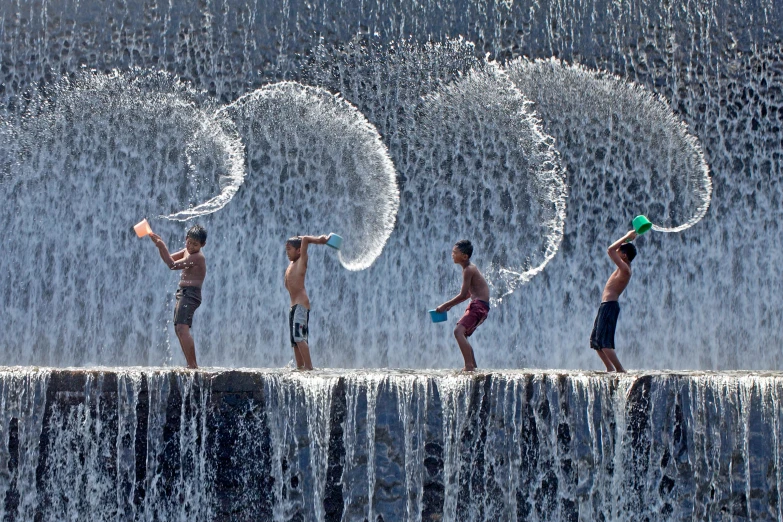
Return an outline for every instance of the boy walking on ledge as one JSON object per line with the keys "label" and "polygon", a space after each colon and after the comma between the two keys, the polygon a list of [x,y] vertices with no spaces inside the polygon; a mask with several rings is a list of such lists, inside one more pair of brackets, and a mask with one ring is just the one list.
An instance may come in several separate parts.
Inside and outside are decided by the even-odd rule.
{"label": "boy walking on ledge", "polygon": [[636,255],[636,247],[630,243],[638,235],[632,230],[608,247],[607,253],[617,267],[608,279],[602,294],[602,300],[590,338],[590,346],[595,350],[609,372],[625,372],[615,353],[614,337],[620,310],[618,299],[629,283],[632,274],[631,263]]}
{"label": "boy walking on ledge", "polygon": [[436,312],[446,312],[455,305],[470,298],[471,300],[463,316],[458,322],[454,330],[454,335],[463,356],[465,365],[463,371],[469,372],[475,370],[477,366],[473,350],[467,339],[486,318],[489,311],[489,288],[487,282],[476,266],[470,262],[473,251],[473,246],[469,240],[459,240],[452,249],[452,258],[454,263],[462,265],[462,287],[459,294],[436,308]]}
{"label": "boy walking on ledge", "polygon": [[290,262],[285,274],[285,286],[289,293],[291,306],[289,316],[290,339],[298,370],[313,370],[310,356],[308,343],[310,302],[305,287],[305,281],[308,259],[308,244],[326,244],[329,236],[323,235],[317,237],[311,236],[299,236],[288,239],[285,246],[287,256]]}

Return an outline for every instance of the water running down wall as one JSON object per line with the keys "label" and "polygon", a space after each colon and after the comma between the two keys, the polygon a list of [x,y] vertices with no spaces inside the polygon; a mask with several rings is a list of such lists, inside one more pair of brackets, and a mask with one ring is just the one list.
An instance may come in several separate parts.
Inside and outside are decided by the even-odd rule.
{"label": "water running down wall", "polygon": [[[175,212],[220,193],[219,158],[235,158],[236,147],[191,148],[187,137],[217,110],[273,82],[287,80],[337,93],[376,129],[398,175],[400,199],[395,227],[376,263],[362,272],[347,272],[334,256],[315,249],[308,282],[313,302],[313,356],[317,367],[457,368],[462,363],[447,328],[434,328],[424,312],[457,291],[458,272],[447,257],[453,241],[473,235],[484,214],[449,209],[426,155],[449,144],[419,124],[428,100],[459,88],[461,79],[497,66],[511,76],[519,58],[562,60],[611,77],[606,86],[637,84],[664,101],[697,139],[712,174],[713,198],[704,218],[682,234],[650,234],[642,239],[633,282],[624,296],[618,339],[620,359],[630,368],[781,369],[781,299],[774,277],[781,248],[780,226],[783,102],[783,4],[772,1],[598,2],[562,1],[283,2],[216,0],[198,3],[149,1],[19,0],[0,3],[0,99],[4,108],[0,146],[15,148],[13,128],[30,101],[92,69],[99,78],[160,75],[193,110],[183,114],[163,106],[120,121],[96,121],[90,110],[77,115],[70,131],[43,141],[33,180],[10,177],[8,155],[0,158],[0,353],[5,364],[64,366],[124,365],[129,368],[91,371],[6,367],[0,376],[0,507],[3,519],[342,520],[567,520],[781,520],[780,377],[777,373],[639,373],[617,378],[581,372],[495,372],[466,378],[441,371],[335,371],[306,376],[284,372],[212,370],[195,374],[133,365],[182,364],[169,322],[175,279],[129,227],[142,217]],[[531,96],[564,168],[569,197],[557,252],[540,274],[508,296],[474,338],[480,367],[591,368],[600,364],[586,343],[603,283],[613,267],[603,252],[636,212],[634,190],[651,185],[656,152],[627,139],[636,132],[617,111],[600,118],[582,117],[577,103],[592,93],[569,97],[571,121],[558,120],[551,92]],[[328,232],[317,216],[280,220],[279,186],[308,179],[270,181],[267,165],[314,163],[311,148],[271,156],[261,147],[245,149],[244,182],[223,210],[199,220],[209,228],[209,274],[194,329],[200,362],[208,366],[280,367],[288,362],[283,242],[291,234]],[[462,194],[473,200],[472,177],[509,145],[502,128],[477,126]],[[179,244],[187,225],[152,220],[171,247]],[[229,121],[209,136],[215,145],[237,144]],[[611,143],[629,143],[630,161],[604,147],[608,130]],[[518,234],[489,227],[498,243],[511,242]],[[617,179],[643,174],[633,191]]]}
{"label": "water running down wall", "polygon": [[777,519],[783,516],[779,499],[783,491],[781,421],[782,377],[775,373],[639,373],[619,377],[592,373],[496,372],[468,376],[445,372],[287,372],[216,370],[205,372],[179,372],[153,368],[91,371],[7,368],[0,371],[0,463],[0,509],[6,520],[60,519],[131,520],[417,520],[644,520],[715,519],[735,521]]}
{"label": "water running down wall", "polygon": [[[447,256],[452,243],[462,235],[513,243],[516,233],[484,225],[482,212],[450,210],[426,163],[428,151],[443,145],[416,134],[423,99],[452,85],[462,76],[486,66],[485,53],[505,68],[517,57],[557,58],[610,74],[660,95],[699,141],[713,178],[714,192],[708,212],[700,222],[680,234],[650,234],[640,240],[634,280],[623,298],[618,340],[623,362],[631,368],[780,368],[781,302],[768,277],[780,252],[779,225],[782,98],[781,8],[776,2],[701,1],[680,3],[466,2],[447,12],[437,1],[408,5],[367,2],[268,5],[262,2],[212,2],[191,5],[133,1],[105,4],[66,1],[51,3],[4,2],[1,15],[2,97],[11,123],[29,100],[25,94],[92,67],[102,74],[139,70],[168,73],[200,93],[198,107],[224,106],[272,81],[293,80],[343,95],[377,129],[399,176],[400,203],[394,230],[375,264],[360,273],[347,273],[331,254],[316,248],[308,280],[313,306],[314,363],[323,367],[457,367],[461,362],[448,329],[430,325],[425,311],[457,292],[458,272]],[[198,186],[216,187],[217,179],[193,180],[173,143],[182,137],[160,133],[148,149],[104,146],[101,135],[86,133],[71,171],[49,170],[34,184],[2,178],[3,229],[17,232],[5,241],[0,263],[2,303],[0,350],[12,364],[87,365],[181,364],[170,324],[174,281],[148,244],[136,240],[129,230],[149,205],[179,210]],[[619,165],[622,176],[648,171],[653,153],[613,158],[595,141],[569,140],[568,126],[547,128],[541,111],[542,127],[553,136],[565,172],[568,195],[562,242],[544,270],[493,310],[475,343],[480,367],[590,367],[598,361],[586,345],[603,284],[612,269],[604,248],[629,228],[629,219],[638,212],[629,185],[604,178],[608,165]],[[211,233],[206,251],[211,266],[194,329],[201,363],[216,366],[284,366],[291,358],[287,345],[283,241],[292,234],[329,232],[319,215],[279,221],[273,211],[277,194],[264,169],[263,151],[247,148],[245,181],[227,207],[201,220]],[[172,247],[179,245],[185,226],[160,220],[152,223]],[[493,164],[482,143],[497,134],[497,128],[476,128],[480,164]],[[622,137],[634,129],[614,125],[615,115],[606,117],[606,127]],[[600,132],[598,121],[571,121],[571,127]],[[136,176],[133,188],[125,191],[113,176]],[[166,201],[152,201],[146,193],[153,184]],[[470,191],[473,173],[468,169],[466,202],[477,199]]]}

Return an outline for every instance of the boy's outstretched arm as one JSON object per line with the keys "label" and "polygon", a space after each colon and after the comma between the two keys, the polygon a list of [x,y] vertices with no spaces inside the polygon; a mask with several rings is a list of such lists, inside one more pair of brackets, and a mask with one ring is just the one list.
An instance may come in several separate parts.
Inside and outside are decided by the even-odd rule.
{"label": "boy's outstretched arm", "polygon": [[154,233],[150,233],[149,236],[151,240],[155,245],[158,249],[160,257],[167,266],[171,267],[175,262],[169,252],[165,243],[160,236]]}
{"label": "boy's outstretched arm", "polygon": [[619,249],[624,243],[634,240],[637,236],[637,234],[634,230],[630,230],[629,232],[609,246],[607,250],[607,254],[620,269],[629,269],[628,265],[620,258]]}
{"label": "boy's outstretched arm", "polygon": [[437,307],[435,312],[446,312],[455,305],[464,301],[470,297],[470,287],[475,268],[471,266],[470,268],[463,270],[463,283],[459,294],[453,298]]}

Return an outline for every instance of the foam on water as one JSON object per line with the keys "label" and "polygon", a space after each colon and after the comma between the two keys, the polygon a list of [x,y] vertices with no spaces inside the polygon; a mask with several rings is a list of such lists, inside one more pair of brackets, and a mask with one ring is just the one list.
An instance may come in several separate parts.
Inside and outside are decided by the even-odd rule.
{"label": "foam on water", "polygon": [[475,252],[472,259],[484,273],[492,289],[492,299],[495,304],[540,272],[555,255],[563,234],[566,199],[565,175],[552,139],[543,132],[527,100],[497,65],[491,64],[471,71],[465,77],[442,87],[426,99],[422,110],[421,127],[415,147],[426,151],[426,162],[418,175],[428,178],[430,184],[427,214],[474,243]]}
{"label": "foam on water", "polygon": [[259,185],[264,187],[265,213],[276,218],[275,223],[288,231],[288,235],[336,232],[344,239],[339,255],[341,264],[350,271],[368,268],[380,254],[393,229],[399,204],[399,197],[394,166],[377,131],[355,107],[341,98],[322,89],[291,82],[283,82],[266,86],[242,97],[220,111],[234,118],[248,149],[250,175],[259,178]]}
{"label": "foam on water", "polygon": [[[557,146],[573,170],[588,170],[590,179],[599,181],[606,193],[615,193],[627,203],[622,210],[627,213],[644,214],[654,223],[654,230],[665,232],[680,232],[694,225],[706,214],[711,199],[712,187],[709,169],[697,139],[689,133],[687,126],[675,115],[668,103],[639,85],[628,82],[612,74],[562,62],[556,59],[530,61],[523,58],[510,62],[506,67],[509,76],[526,96],[535,102],[535,110],[540,114],[545,130],[557,138]],[[597,160],[591,159],[585,164],[580,156],[586,145],[598,151]]]}

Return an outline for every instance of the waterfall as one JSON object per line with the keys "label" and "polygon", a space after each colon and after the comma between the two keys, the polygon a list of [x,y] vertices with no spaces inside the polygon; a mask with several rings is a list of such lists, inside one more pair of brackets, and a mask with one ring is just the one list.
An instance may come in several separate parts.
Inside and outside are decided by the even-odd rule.
{"label": "waterfall", "polygon": [[[774,282],[781,253],[783,78],[783,12],[776,1],[615,2],[607,0],[310,1],[216,0],[197,2],[68,0],[35,2],[0,2],[0,351],[7,366],[0,368],[0,519],[384,521],[783,519],[782,383],[783,300]],[[201,371],[172,370],[184,362],[170,324],[177,277],[162,264],[149,239],[137,239],[131,227],[145,217],[174,251],[195,222],[208,228],[207,275],[193,330]],[[657,228],[641,238],[617,333],[617,352],[625,367],[646,369],[618,377],[590,372],[600,364],[587,343],[603,285],[614,267],[604,252],[638,214],[649,214]],[[426,311],[458,293],[461,278],[448,253],[462,237],[476,243],[475,260],[494,287],[490,317],[471,339],[481,372],[469,376],[442,369],[462,366],[451,331],[457,307],[446,324],[431,324]],[[284,245],[288,236],[333,232],[345,236],[343,251],[311,247],[307,286],[312,305],[310,349],[317,372],[308,375],[281,368],[290,361]]]}
{"label": "waterfall", "polygon": [[782,516],[777,498],[783,490],[780,429],[783,382],[778,374],[750,373],[653,372],[614,376],[589,372],[509,371],[462,375],[447,371],[273,373],[267,370],[165,371],[153,368],[74,370],[5,368],[0,374],[0,470],[1,510],[10,520],[83,518],[137,520],[165,518],[179,520],[249,519],[278,520],[461,520],[624,520],[638,516],[650,520],[722,518],[738,521]]}
{"label": "waterfall", "polygon": [[[129,228],[145,216],[173,249],[181,245],[186,227],[197,221],[208,228],[208,274],[193,330],[200,362],[209,366],[282,366],[288,362],[283,243],[291,234],[350,231],[343,258],[314,247],[307,281],[311,299],[313,360],[320,367],[454,367],[461,363],[448,327],[430,324],[426,312],[457,292],[460,276],[447,257],[452,244],[464,236],[477,243],[476,261],[496,281],[496,297],[506,294],[474,337],[480,367],[588,367],[596,362],[586,343],[604,282],[613,268],[604,248],[628,229],[633,215],[648,212],[661,228],[690,227],[675,234],[650,233],[639,239],[635,275],[625,295],[617,339],[622,361],[631,368],[778,368],[781,319],[780,298],[766,280],[778,255],[776,209],[779,204],[781,13],[770,1],[741,6],[722,0],[685,4],[676,9],[645,2],[459,2],[452,11],[431,0],[412,6],[368,0],[306,3],[293,0],[282,10],[265,2],[224,0],[189,5],[133,0],[112,6],[68,0],[40,5],[17,1],[0,5],[0,95],[3,99],[0,174],[1,222],[7,233],[0,258],[0,348],[10,364],[89,365],[179,365],[182,360],[170,325],[176,276],[166,270],[147,241],[136,240]],[[365,191],[350,174],[356,163],[344,152],[332,162],[347,167],[334,193],[322,190],[329,173],[317,170],[326,156],[311,145],[319,131],[289,110],[280,140],[247,144],[252,125],[227,118],[230,107],[285,80],[331,96],[357,133],[378,155],[380,180],[394,169],[399,202],[392,192]],[[545,141],[556,150],[566,190],[549,187],[543,209],[557,208],[536,230],[524,200],[542,192],[508,189],[531,186],[522,162],[498,161],[524,149],[495,109],[471,120],[470,97],[503,107],[502,91],[479,81],[494,69],[514,82]],[[556,56],[565,72],[558,81],[536,86],[522,74],[519,56],[536,65]],[[703,202],[709,186],[689,174],[708,167],[714,189],[708,208]],[[302,191],[299,200],[275,188],[281,175]],[[505,168],[511,181],[478,188],[475,179],[491,179]],[[658,138],[667,136],[681,145],[666,150]],[[509,200],[529,214],[507,214]],[[465,160],[449,172],[446,159]],[[159,215],[190,219],[182,225]]]}
{"label": "waterfall", "polygon": [[[145,216],[173,249],[180,247],[187,226],[197,221],[208,228],[208,274],[193,330],[200,362],[208,366],[284,366],[291,358],[287,343],[284,240],[294,234],[348,231],[344,258],[314,247],[307,282],[313,306],[311,330],[314,363],[321,367],[456,367],[461,361],[448,327],[430,324],[426,311],[457,293],[460,275],[448,258],[451,245],[463,236],[477,243],[476,260],[495,283],[495,297],[506,294],[474,338],[477,360],[481,367],[589,368],[596,362],[587,342],[603,284],[612,269],[604,248],[630,228],[629,218],[646,211],[661,228],[690,227],[675,234],[650,233],[639,239],[635,275],[625,295],[617,339],[621,359],[629,368],[778,369],[781,315],[780,297],[766,281],[778,256],[776,210],[779,204],[781,13],[770,1],[739,5],[720,0],[684,4],[676,9],[646,2],[458,2],[452,11],[431,0],[410,5],[365,0],[308,3],[292,0],[282,9],[262,1],[216,1],[191,5],[133,0],[110,6],[75,0],[38,5],[16,0],[0,6],[1,225],[7,231],[0,260],[0,347],[9,364],[77,365],[178,365],[183,361],[170,327],[176,276],[165,269],[147,240],[136,240],[130,227]],[[272,92],[281,81],[296,82],[311,95],[303,101],[318,105],[318,93],[329,93],[347,123],[343,136],[367,144],[354,150],[391,189],[365,191],[357,161],[344,151],[330,160],[343,178],[330,178],[324,146],[312,144],[331,135],[287,108],[278,141],[247,142],[253,125],[226,116],[258,92]],[[524,162],[511,162],[514,153],[530,154],[501,110],[510,100],[491,75],[507,76],[529,104],[523,106],[557,159],[565,187],[533,190]],[[529,65],[562,64],[560,80],[534,85],[535,75],[524,77],[521,56]],[[703,201],[709,187],[692,175],[708,167],[714,189],[708,208]],[[539,208],[555,214],[536,214],[523,198],[549,194]],[[477,114],[470,104],[484,100],[498,108]],[[511,179],[494,187],[486,181],[498,175]],[[675,147],[660,147],[665,135]]]}

